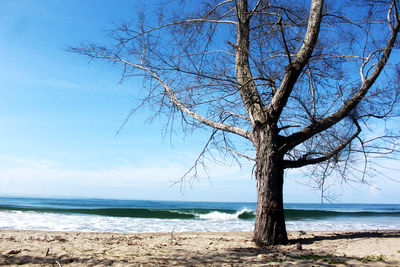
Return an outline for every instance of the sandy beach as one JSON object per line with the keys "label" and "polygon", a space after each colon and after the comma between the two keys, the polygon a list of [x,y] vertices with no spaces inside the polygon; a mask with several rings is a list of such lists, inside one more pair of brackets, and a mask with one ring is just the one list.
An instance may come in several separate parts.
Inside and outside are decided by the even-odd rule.
{"label": "sandy beach", "polygon": [[188,266],[296,266],[400,266],[400,231],[373,231],[331,232],[290,232],[291,245],[279,246],[264,248],[257,247],[251,240],[252,234],[240,232],[218,233],[152,233],[130,234],[65,232],[26,231],[14,230],[0,230],[0,265],[53,266]]}

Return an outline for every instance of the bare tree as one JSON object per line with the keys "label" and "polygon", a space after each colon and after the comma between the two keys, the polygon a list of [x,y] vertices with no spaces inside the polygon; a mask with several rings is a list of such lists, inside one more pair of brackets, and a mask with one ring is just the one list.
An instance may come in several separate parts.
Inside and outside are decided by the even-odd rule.
{"label": "bare tree", "polygon": [[397,151],[398,135],[382,122],[398,115],[397,101],[399,90],[399,66],[388,61],[392,51],[398,46],[397,36],[400,28],[399,2],[395,0],[369,1],[326,1],[320,0],[302,1],[258,0],[212,0],[186,8],[188,1],[161,3],[157,9],[149,8],[139,13],[135,22],[119,26],[112,33],[113,39],[106,45],[87,44],[70,50],[97,59],[102,59],[122,66],[124,80],[140,76],[144,80],[142,104],[152,104],[158,112],[167,114],[170,123],[180,117],[187,130],[207,126],[211,129],[210,138],[200,156],[204,156],[210,146],[236,157],[244,157],[255,162],[255,176],[257,180],[257,205],[254,240],[259,245],[286,244],[288,240],[285,226],[282,191],[285,169],[317,166],[319,186],[323,187],[325,178],[334,171],[344,175],[355,172],[355,177],[363,177],[356,171],[358,164],[351,163],[353,159],[385,156]]}

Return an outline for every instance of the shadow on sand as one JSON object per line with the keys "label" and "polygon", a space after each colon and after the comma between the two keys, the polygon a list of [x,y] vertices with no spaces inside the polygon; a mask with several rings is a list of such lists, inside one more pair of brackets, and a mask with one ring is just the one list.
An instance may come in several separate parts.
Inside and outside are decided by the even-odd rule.
{"label": "shadow on sand", "polygon": [[336,240],[345,239],[368,238],[400,238],[400,231],[382,230],[378,231],[364,231],[342,232],[337,232],[339,233],[331,232],[322,232],[315,236],[309,237],[300,237],[292,239],[289,242],[292,244],[300,243],[303,244],[311,244],[317,241],[326,240]]}

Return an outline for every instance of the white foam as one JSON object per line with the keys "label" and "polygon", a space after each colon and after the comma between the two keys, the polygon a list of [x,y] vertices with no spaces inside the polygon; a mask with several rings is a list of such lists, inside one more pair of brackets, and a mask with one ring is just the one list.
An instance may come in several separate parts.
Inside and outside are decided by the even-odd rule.
{"label": "white foam", "polygon": [[53,231],[74,231],[97,232],[128,232],[132,233],[147,232],[169,232],[173,230],[179,232],[205,232],[238,231],[252,231],[253,225],[253,221],[216,219],[208,220],[206,224],[203,220],[159,219],[132,218],[120,217],[114,217],[91,215],[72,215],[48,213],[26,212],[2,211],[0,214],[0,229],[42,230]]}
{"label": "white foam", "polygon": [[237,220],[240,214],[244,213],[245,212],[251,212],[253,211],[245,208],[233,214],[230,214],[216,211],[206,214],[201,214],[197,216],[201,219],[214,220]]}
{"label": "white foam", "polygon": [[[248,210],[243,210],[234,214],[228,214],[215,212],[205,215],[199,219],[184,220],[178,219],[157,219],[114,217],[91,215],[61,214],[18,211],[0,211],[0,229],[40,230],[53,231],[72,231],[95,232],[114,232],[129,233],[152,232],[234,232],[253,231],[254,227],[254,220],[242,220],[238,219],[238,215]],[[361,219],[357,218],[337,218],[322,220],[313,220],[291,221],[286,222],[287,230],[292,231],[301,230],[305,231],[316,230],[367,230],[400,229],[400,220],[396,217],[388,217],[383,219],[379,217],[370,217]]]}

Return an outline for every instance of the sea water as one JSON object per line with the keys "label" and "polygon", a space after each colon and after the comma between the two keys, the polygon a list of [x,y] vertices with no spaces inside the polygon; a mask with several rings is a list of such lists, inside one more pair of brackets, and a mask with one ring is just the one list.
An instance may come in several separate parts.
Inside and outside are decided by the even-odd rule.
{"label": "sea water", "polygon": [[[219,232],[252,231],[254,226],[256,203],[234,202],[189,202],[167,201],[122,200],[100,199],[4,197],[0,197],[0,229],[63,231],[112,232],[132,233],[149,232]],[[400,204],[302,204],[286,203],[285,208],[286,225],[288,230],[318,231],[331,230],[385,230],[400,229]]]}

